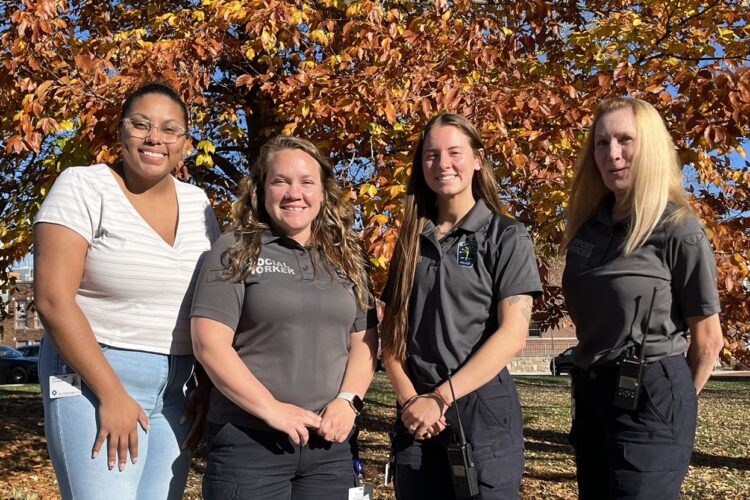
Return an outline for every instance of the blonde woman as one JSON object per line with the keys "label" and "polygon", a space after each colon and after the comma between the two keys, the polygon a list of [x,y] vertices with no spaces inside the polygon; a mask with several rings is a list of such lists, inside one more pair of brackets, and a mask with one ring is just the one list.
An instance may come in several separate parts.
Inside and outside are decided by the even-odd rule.
{"label": "blonde woman", "polygon": [[[462,498],[461,491],[454,491],[447,451],[449,445],[459,442],[458,413],[471,446],[478,476],[479,499],[517,499],[524,465],[521,409],[515,387],[506,366],[524,346],[532,310],[532,299],[541,289],[532,243],[523,225],[502,214],[496,184],[478,131],[467,119],[457,114],[439,114],[428,122],[415,149],[412,171],[407,193],[405,214],[383,299],[386,303],[383,325],[383,360],[398,401],[398,417],[393,445],[396,497],[402,500],[428,498]],[[451,391],[447,380],[450,373],[455,391]]]}
{"label": "blonde woman", "polygon": [[362,400],[374,373],[377,344],[376,315],[370,297],[364,257],[353,229],[354,210],[337,184],[332,167],[312,143],[302,139],[279,136],[264,144],[250,177],[244,179],[233,212],[233,229],[218,239],[207,258],[197,285],[192,311],[193,343],[196,355],[215,384],[209,410],[209,441],[203,491],[205,499],[243,498],[296,500],[346,498],[356,479],[353,463],[356,452],[355,418],[363,408]]}
{"label": "blonde woman", "polygon": [[563,289],[579,342],[575,355],[573,424],[569,438],[575,450],[579,491],[581,499],[622,498],[677,498],[689,463],[696,426],[697,396],[708,379],[722,342],[714,257],[702,227],[683,195],[681,174],[673,142],[658,112],[644,100],[616,98],[600,102],[585,145],[578,158],[570,201]]}

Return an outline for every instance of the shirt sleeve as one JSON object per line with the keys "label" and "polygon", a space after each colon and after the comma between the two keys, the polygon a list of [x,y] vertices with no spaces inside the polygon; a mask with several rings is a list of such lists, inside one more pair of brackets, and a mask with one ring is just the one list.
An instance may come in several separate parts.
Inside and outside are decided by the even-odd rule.
{"label": "shirt sleeve", "polygon": [[[366,310],[361,309],[357,304],[357,313],[353,324],[350,333],[354,333],[376,327],[378,324],[377,311],[374,303],[374,299],[371,299],[369,306]],[[352,291],[354,291],[356,298],[356,288]]]}
{"label": "shirt sleeve", "polygon": [[676,302],[679,306],[684,318],[713,315],[720,312],[720,306],[716,280],[716,265],[714,256],[705,233],[697,222],[690,223],[674,232],[669,245],[671,251],[669,255],[670,263],[672,292]]}
{"label": "shirt sleeve", "polygon": [[220,227],[211,204],[208,198],[206,196],[205,218],[206,222],[207,232],[209,239],[212,243],[216,241],[221,234]]}
{"label": "shirt sleeve", "polygon": [[226,233],[214,242],[203,264],[194,292],[191,313],[191,317],[204,317],[220,322],[235,330],[238,326],[244,301],[245,289],[244,279],[239,281],[233,278],[225,279],[223,275],[226,268],[227,260],[225,253],[235,241],[232,233]]}
{"label": "shirt sleeve", "polygon": [[63,171],[56,180],[37,214],[34,224],[39,223],[51,223],[66,227],[81,235],[90,245],[96,234],[100,219],[100,194],[91,187],[86,175],[86,170],[92,167],[72,167]]}
{"label": "shirt sleeve", "polygon": [[519,223],[514,223],[502,232],[498,246],[498,256],[494,274],[495,293],[499,300],[515,295],[528,294],[535,297],[541,294],[542,286],[536,263],[536,258],[530,236],[524,227]]}

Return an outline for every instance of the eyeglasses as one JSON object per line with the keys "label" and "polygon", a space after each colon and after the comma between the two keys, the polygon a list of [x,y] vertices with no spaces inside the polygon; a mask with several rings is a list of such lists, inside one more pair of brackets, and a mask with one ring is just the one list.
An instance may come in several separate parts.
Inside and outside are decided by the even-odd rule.
{"label": "eyeglasses", "polygon": [[181,137],[186,135],[188,131],[179,125],[170,124],[160,127],[146,119],[134,118],[123,118],[122,121],[128,134],[132,137],[140,139],[144,139],[148,137],[152,130],[155,129],[159,131],[162,142],[168,144],[174,143]]}

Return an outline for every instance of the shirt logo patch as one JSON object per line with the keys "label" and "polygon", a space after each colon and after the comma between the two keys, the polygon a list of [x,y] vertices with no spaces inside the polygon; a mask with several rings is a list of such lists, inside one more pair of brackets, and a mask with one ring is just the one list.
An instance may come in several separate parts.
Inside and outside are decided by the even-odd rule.
{"label": "shirt logo patch", "polygon": [[256,265],[253,270],[253,274],[274,273],[278,273],[295,275],[296,274],[294,269],[284,262],[276,261],[272,259],[264,258],[259,258]]}
{"label": "shirt logo patch", "polygon": [[588,258],[591,256],[594,244],[583,241],[579,239],[574,239],[568,247],[568,251],[586,258]]}
{"label": "shirt logo patch", "polygon": [[348,276],[345,272],[334,266],[333,269],[336,274],[340,280],[347,282],[350,281]]}
{"label": "shirt logo patch", "polygon": [[477,245],[476,241],[466,241],[459,243],[457,251],[457,264],[462,267],[473,267],[476,260],[477,250]]}

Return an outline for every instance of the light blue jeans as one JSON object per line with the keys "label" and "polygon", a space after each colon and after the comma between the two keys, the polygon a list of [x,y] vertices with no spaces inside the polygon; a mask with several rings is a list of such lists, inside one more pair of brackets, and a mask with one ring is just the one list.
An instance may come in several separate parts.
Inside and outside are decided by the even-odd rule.
{"label": "light blue jeans", "polygon": [[180,425],[179,420],[184,409],[193,372],[194,360],[192,356],[166,355],[101,346],[103,353],[128,392],[141,406],[149,418],[150,431],[146,434],[138,424],[139,440],[138,464],[132,464],[129,455],[123,472],[108,469],[106,441],[96,459],[90,458],[98,430],[97,410],[99,401],[84,383],[82,396],[53,399],[49,398],[49,376],[73,373],[56,351],[54,344],[50,339],[44,339],[41,347],[39,369],[45,416],[45,430],[50,454],[63,500],[150,500],[181,499],[184,490],[191,461],[191,453],[180,448],[191,427],[192,420]]}

